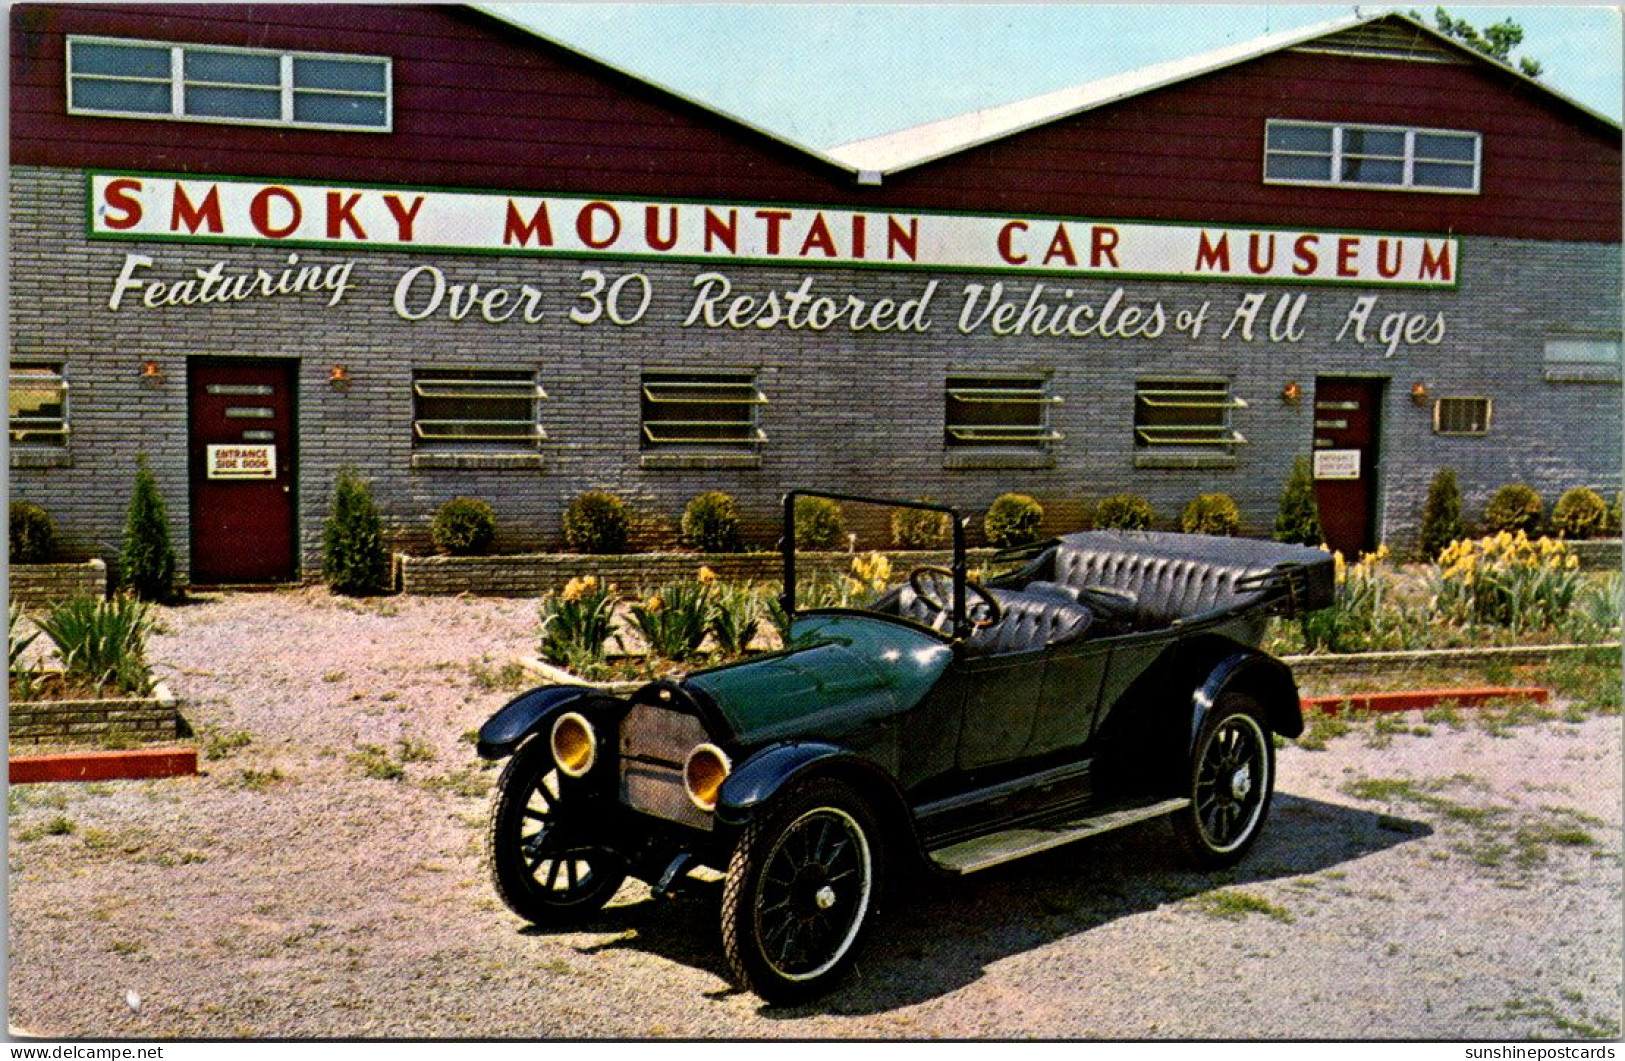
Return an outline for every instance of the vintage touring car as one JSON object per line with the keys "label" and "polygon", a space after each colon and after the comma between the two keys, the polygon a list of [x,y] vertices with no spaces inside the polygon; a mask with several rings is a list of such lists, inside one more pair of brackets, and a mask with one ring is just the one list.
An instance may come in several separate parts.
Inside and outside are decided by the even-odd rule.
{"label": "vintage touring car", "polygon": [[[1259,836],[1275,782],[1272,734],[1296,737],[1304,724],[1289,668],[1257,648],[1267,617],[1325,607],[1333,594],[1332,560],[1322,551],[1261,541],[1151,532],[1084,532],[1049,540],[1007,560],[998,576],[968,579],[964,521],[948,507],[798,490],[785,497],[783,605],[791,618],[791,640],[782,650],[645,686],[625,698],[582,686],[545,686],[515,697],[480,729],[478,749],[487,758],[511,757],[499,781],[487,844],[495,888],[511,910],[537,925],[561,927],[592,917],[631,874],[667,896],[703,867],[724,874],[721,939],[734,978],[770,1002],[796,1001],[824,992],[847,970],[878,909],[888,869],[963,874],[1136,822],[1165,816],[1193,862],[1216,868],[1237,862]],[[921,566],[859,607],[799,609],[794,507],[805,496],[942,513],[952,531],[950,566]]]}

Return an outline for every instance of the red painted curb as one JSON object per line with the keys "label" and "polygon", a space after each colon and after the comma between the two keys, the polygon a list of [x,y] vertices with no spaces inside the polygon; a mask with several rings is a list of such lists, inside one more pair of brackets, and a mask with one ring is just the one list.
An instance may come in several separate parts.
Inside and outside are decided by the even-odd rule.
{"label": "red painted curb", "polygon": [[195,749],[157,749],[121,751],[70,753],[10,758],[9,779],[12,784],[156,778],[197,774],[197,753]]}
{"label": "red painted curb", "polygon": [[1357,694],[1303,698],[1301,702],[1304,711],[1336,715],[1346,709],[1382,713],[1422,710],[1448,702],[1460,707],[1482,707],[1492,701],[1510,700],[1544,703],[1550,698],[1549,689],[1535,687],[1480,687],[1473,688]]}

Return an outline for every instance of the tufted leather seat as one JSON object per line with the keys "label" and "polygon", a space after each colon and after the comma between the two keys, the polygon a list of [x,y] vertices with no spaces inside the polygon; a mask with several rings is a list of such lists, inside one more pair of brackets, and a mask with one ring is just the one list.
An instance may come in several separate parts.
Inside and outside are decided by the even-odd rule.
{"label": "tufted leather seat", "polygon": [[[991,594],[999,604],[1003,613],[1000,621],[991,626],[974,629],[965,644],[966,652],[975,655],[993,655],[1029,651],[1084,637],[1093,623],[1093,613],[1086,607],[1059,594],[993,590]],[[903,587],[898,599],[899,614],[929,625],[938,619],[938,613],[920,600],[910,587]]]}
{"label": "tufted leather seat", "polygon": [[[1257,597],[1262,590],[1246,583],[1269,571],[1273,565],[1257,555],[1255,543],[1232,539],[1194,539],[1185,535],[1174,536],[1151,533],[1128,534],[1097,532],[1066,536],[1054,549],[1052,579],[1078,591],[1082,602],[1136,629],[1153,629],[1179,620],[1242,604]],[[1118,598],[1115,603],[1103,599],[1104,594]]]}

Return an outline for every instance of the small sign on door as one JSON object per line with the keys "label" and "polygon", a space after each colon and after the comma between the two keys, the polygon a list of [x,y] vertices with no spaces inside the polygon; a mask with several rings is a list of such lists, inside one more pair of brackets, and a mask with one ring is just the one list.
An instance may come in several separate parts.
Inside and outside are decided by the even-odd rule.
{"label": "small sign on door", "polygon": [[1358,480],[1361,476],[1361,449],[1328,449],[1314,452],[1313,477],[1317,480]]}
{"label": "small sign on door", "polygon": [[209,479],[275,479],[277,474],[276,461],[276,447],[272,445],[207,445],[207,475]]}

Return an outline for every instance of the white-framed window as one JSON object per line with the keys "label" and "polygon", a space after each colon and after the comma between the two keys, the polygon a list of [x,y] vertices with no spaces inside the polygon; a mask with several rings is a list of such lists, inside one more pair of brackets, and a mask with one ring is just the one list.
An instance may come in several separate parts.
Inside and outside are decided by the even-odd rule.
{"label": "white-framed window", "polygon": [[1621,380],[1621,342],[1619,336],[1587,335],[1569,335],[1547,338],[1544,348],[1545,379],[1556,382],[1617,382]]}
{"label": "white-framed window", "polygon": [[312,53],[92,37],[68,38],[68,113],[342,130],[388,132],[392,127],[392,65],[388,57]]}
{"label": "white-framed window", "polygon": [[758,409],[769,401],[757,385],[753,371],[724,372],[644,372],[641,381],[640,408],[641,446],[646,449],[705,447],[747,450],[768,440],[758,423]]}
{"label": "white-framed window", "polygon": [[1248,440],[1232,426],[1232,411],[1248,407],[1245,401],[1230,394],[1230,383],[1224,380],[1176,379],[1148,379],[1136,381],[1134,424],[1135,447],[1144,450],[1191,448],[1227,450]]}
{"label": "white-framed window", "polygon": [[1480,187],[1482,136],[1475,132],[1392,126],[1327,123],[1270,119],[1266,121],[1264,180],[1267,184],[1314,185],[1376,189],[1395,189],[1476,195]]}
{"label": "white-framed window", "polygon": [[31,361],[11,361],[9,369],[9,428],[11,445],[19,447],[65,447],[70,435],[68,389],[62,362]]}
{"label": "white-framed window", "polygon": [[1063,399],[1050,393],[1048,380],[1041,376],[1023,377],[968,375],[955,375],[947,377],[945,389],[944,442],[947,447],[1037,447],[1061,439],[1062,435],[1050,427],[1048,409]]}
{"label": "white-framed window", "polygon": [[413,377],[413,445],[420,447],[473,450],[533,449],[547,436],[539,420],[539,404],[548,397],[533,373],[521,370],[419,369]]}
{"label": "white-framed window", "polygon": [[1486,397],[1449,396],[1437,398],[1434,403],[1434,431],[1441,435],[1481,436],[1487,434],[1490,428],[1492,411],[1492,400]]}

